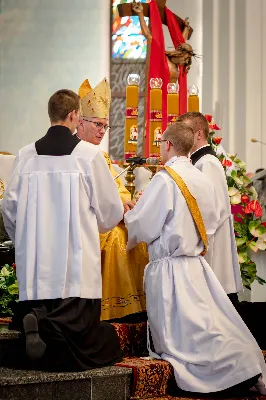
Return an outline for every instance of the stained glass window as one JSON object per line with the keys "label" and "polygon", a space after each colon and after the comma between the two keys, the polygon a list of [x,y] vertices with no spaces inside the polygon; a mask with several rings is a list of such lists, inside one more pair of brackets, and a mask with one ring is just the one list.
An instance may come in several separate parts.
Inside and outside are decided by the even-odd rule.
{"label": "stained glass window", "polygon": [[[147,49],[147,42],[145,38],[141,33],[140,23],[138,16],[125,17],[121,18],[119,16],[117,5],[121,3],[131,3],[133,0],[113,0],[112,12],[113,16],[112,27],[112,57],[115,58],[132,59],[145,58]],[[151,0],[139,0],[144,3],[147,3]],[[148,18],[145,17],[146,23],[148,23]]]}

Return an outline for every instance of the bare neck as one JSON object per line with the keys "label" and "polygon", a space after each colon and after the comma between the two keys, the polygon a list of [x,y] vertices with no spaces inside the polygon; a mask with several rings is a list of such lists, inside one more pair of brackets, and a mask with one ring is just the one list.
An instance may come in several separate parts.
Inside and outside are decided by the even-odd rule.
{"label": "bare neck", "polygon": [[66,127],[71,130],[71,128],[70,124],[69,124],[65,121],[59,121],[51,123],[51,126],[62,126]]}

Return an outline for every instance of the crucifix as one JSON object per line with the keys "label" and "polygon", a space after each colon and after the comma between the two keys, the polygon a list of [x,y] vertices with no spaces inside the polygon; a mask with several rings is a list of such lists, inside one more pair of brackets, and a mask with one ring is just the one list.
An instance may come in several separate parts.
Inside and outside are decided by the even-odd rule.
{"label": "crucifix", "polygon": [[[149,27],[148,27],[143,17],[150,17],[150,5],[147,3],[136,3],[135,0],[131,3],[118,4],[119,17],[132,16],[139,16],[143,36],[147,39],[147,70],[149,69],[150,47],[152,36],[152,23],[151,19]],[[191,64],[191,59],[194,54],[192,48],[189,44],[185,43],[183,45],[173,51],[166,51],[167,61],[170,73],[170,77],[172,82],[176,81],[178,77],[178,65],[185,65],[188,72]],[[191,37],[193,30],[189,25],[188,18],[184,20],[175,14],[173,14],[183,35],[185,42]],[[166,1],[168,0],[156,0],[162,23],[167,26],[167,22],[165,13]]]}
{"label": "crucifix", "polygon": [[[118,7],[120,17],[130,16],[134,16],[139,15],[133,10],[132,9],[132,3],[126,3],[122,4],[119,4]],[[167,25],[167,23],[165,15],[165,11],[166,1],[168,0],[156,0],[160,14],[163,25]],[[180,28],[182,32],[183,31],[186,25],[184,20],[179,17],[179,16],[175,15],[175,17]],[[143,13],[145,17],[149,17],[150,16],[149,11],[149,4],[147,3],[142,3],[143,9]],[[191,36],[193,32],[193,30],[190,26],[189,29],[188,40]]]}
{"label": "crucifix", "polygon": [[[145,104],[145,114],[146,118],[145,133],[149,130],[147,122],[149,119],[149,75],[153,69],[154,78],[163,78],[163,86],[170,82],[175,82],[179,79],[180,94],[183,100],[179,102],[179,113],[186,112],[187,106],[187,84],[186,75],[190,68],[192,57],[195,55],[191,46],[186,41],[191,37],[193,30],[189,25],[188,17],[184,20],[167,9],[166,4],[166,0],[153,0],[150,4],[138,2],[134,1],[131,3],[118,4],[118,9],[120,17],[137,16],[139,17],[142,33],[147,40],[146,75],[145,95],[146,99]],[[174,44],[175,50],[165,52],[162,25],[158,31],[159,24],[168,26]],[[147,25],[144,17],[149,17],[149,26]],[[165,102],[165,85],[163,92],[163,103]],[[163,128],[165,123],[165,118],[163,115]],[[155,8],[158,9],[155,14]],[[160,49],[158,54],[158,45]],[[157,67],[157,72],[154,71]],[[150,61],[152,58],[152,64]]]}

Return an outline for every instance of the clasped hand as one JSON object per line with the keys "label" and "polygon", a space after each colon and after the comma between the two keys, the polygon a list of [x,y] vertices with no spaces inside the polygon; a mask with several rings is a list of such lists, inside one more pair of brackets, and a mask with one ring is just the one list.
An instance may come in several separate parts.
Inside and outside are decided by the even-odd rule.
{"label": "clasped hand", "polygon": [[129,211],[133,209],[135,205],[135,202],[133,201],[127,201],[123,203],[124,210],[124,214]]}

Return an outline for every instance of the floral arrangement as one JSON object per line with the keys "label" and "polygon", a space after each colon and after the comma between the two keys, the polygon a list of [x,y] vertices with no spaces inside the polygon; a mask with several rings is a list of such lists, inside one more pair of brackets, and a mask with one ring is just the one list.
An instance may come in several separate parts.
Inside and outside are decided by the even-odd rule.
{"label": "floral arrangement", "polygon": [[16,264],[9,265],[7,264],[0,268],[0,316],[9,316],[13,315],[12,307],[14,303],[18,302],[18,284],[16,276]]}
{"label": "floral arrangement", "polygon": [[215,136],[215,132],[221,129],[214,123],[211,115],[204,115],[208,122],[210,131],[209,142],[216,153],[225,170],[228,187],[228,191],[232,208],[232,212],[234,215],[234,226],[235,236],[243,284],[246,288],[251,289],[251,284],[256,280],[261,284],[266,283],[264,280],[257,276],[256,264],[252,260],[252,252],[257,252],[260,250],[266,250],[266,222],[261,222],[262,209],[259,203],[257,193],[246,173],[246,164],[235,155],[226,154],[221,145],[222,137]]}

